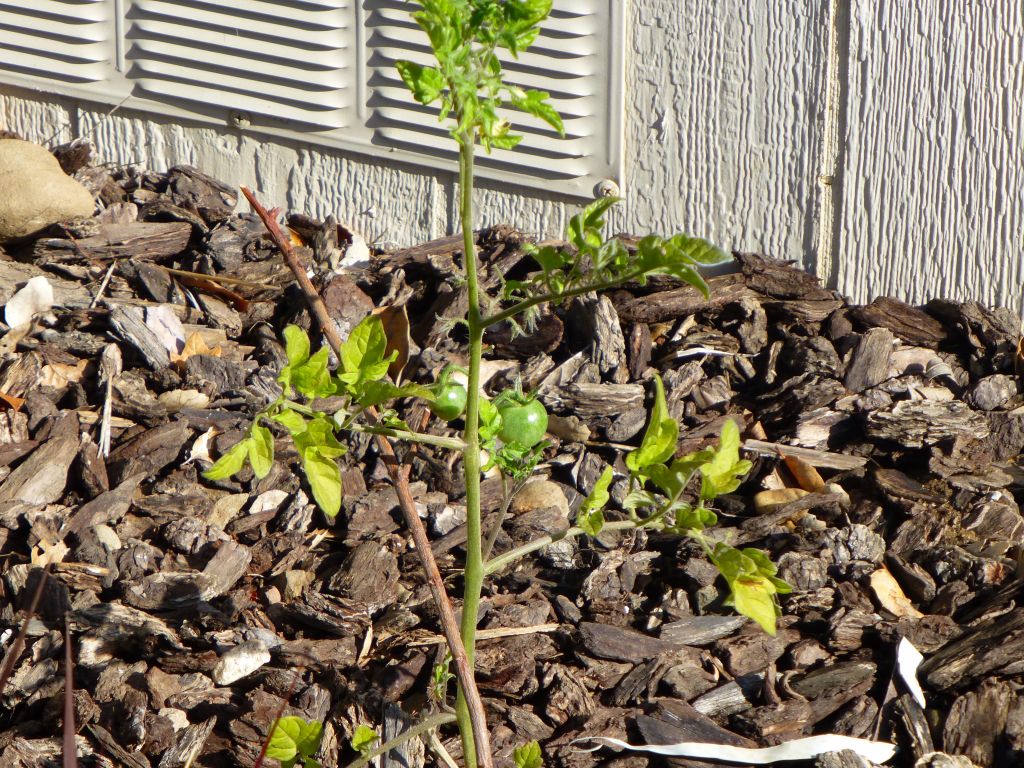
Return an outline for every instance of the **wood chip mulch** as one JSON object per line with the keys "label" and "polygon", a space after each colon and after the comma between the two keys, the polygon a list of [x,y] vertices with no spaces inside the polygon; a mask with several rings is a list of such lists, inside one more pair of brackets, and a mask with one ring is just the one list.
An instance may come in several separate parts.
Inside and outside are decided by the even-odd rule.
{"label": "wood chip mulch", "polygon": [[[711,297],[664,279],[580,299],[542,315],[530,336],[499,328],[488,334],[485,372],[491,392],[520,377],[550,407],[552,442],[536,484],[523,493],[497,539],[496,554],[571,525],[575,510],[609,462],[617,466],[642,434],[656,370],[664,377],[670,412],[682,422],[681,453],[713,442],[726,418],[739,422],[754,469],[738,492],[719,500],[720,532],[738,544],[766,548],[792,586],[775,638],[722,606],[723,584],[692,543],[648,530],[563,541],[495,575],[485,591],[477,666],[498,765],[509,765],[513,746],[539,739],[547,766],[648,765],[646,755],[574,749],[573,738],[598,734],[649,743],[692,740],[765,747],[808,734],[836,733],[897,742],[896,766],[1012,766],[1024,762],[1024,609],[1020,603],[1024,427],[1019,316],[1008,310],[938,299],[918,308],[884,297],[858,307],[786,263],[755,254],[735,254],[736,271],[710,279]],[[33,276],[46,276],[56,300],[27,333],[0,336],[0,651],[8,652],[48,562],[52,572],[0,702],[0,767],[58,766],[60,755],[65,630],[71,638],[80,764],[145,768],[252,766],[278,710],[325,722],[321,763],[333,768],[354,758],[347,739],[361,722],[390,733],[429,710],[432,667],[444,657],[434,609],[379,455],[366,436],[347,440],[344,510],[333,524],[315,509],[284,432],[270,476],[209,483],[199,473],[246,430],[252,414],[276,394],[283,326],[311,323],[286,267],[254,215],[233,213],[237,191],[188,167],[161,173],[80,164],[72,169],[103,202],[101,214],[7,249],[0,261],[0,297],[5,302]],[[464,360],[455,320],[464,313],[458,237],[359,259],[360,241],[334,219],[288,218],[342,334],[376,307],[406,307],[412,344],[406,378],[428,382],[445,364]],[[422,447],[399,447],[443,572],[457,595],[465,514],[458,456]],[[499,226],[478,233],[486,289],[495,296],[502,278],[530,271],[521,232]],[[896,673],[896,649],[904,637],[926,656],[919,675],[928,705],[922,709]],[[399,409],[407,421],[444,435],[448,429],[415,404]],[[485,516],[493,520],[502,497],[499,480],[484,481]],[[407,748],[403,765],[438,764],[434,752]],[[869,765],[846,753],[818,758],[818,766]],[[440,733],[442,745],[459,760],[459,741],[451,728]],[[627,489],[622,476],[612,487],[611,520]],[[102,449],[104,409],[109,408],[109,455]],[[678,758],[674,766],[716,765]]]}

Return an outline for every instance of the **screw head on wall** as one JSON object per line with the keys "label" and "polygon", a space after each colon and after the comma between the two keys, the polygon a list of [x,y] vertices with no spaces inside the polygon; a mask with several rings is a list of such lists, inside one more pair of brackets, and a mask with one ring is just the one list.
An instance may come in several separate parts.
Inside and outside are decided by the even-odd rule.
{"label": "screw head on wall", "polygon": [[245,129],[251,126],[252,119],[250,113],[242,111],[236,110],[230,113],[228,122],[232,127],[240,129]]}
{"label": "screw head on wall", "polygon": [[596,197],[616,197],[620,196],[620,188],[616,181],[609,179],[604,179],[595,186],[594,191]]}

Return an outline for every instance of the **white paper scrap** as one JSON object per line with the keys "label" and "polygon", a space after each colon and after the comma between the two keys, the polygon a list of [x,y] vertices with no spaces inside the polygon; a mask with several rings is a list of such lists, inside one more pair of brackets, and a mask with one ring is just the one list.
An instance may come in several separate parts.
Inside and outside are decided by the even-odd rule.
{"label": "white paper scrap", "polygon": [[16,328],[29,323],[35,315],[46,313],[52,309],[54,302],[54,291],[46,277],[41,275],[32,278],[7,301],[4,310],[4,321],[11,328]]}
{"label": "white paper scrap", "polygon": [[911,694],[922,708],[926,707],[925,696],[917,678],[917,671],[924,657],[908,639],[901,638],[897,650],[897,669]]}
{"label": "white paper scrap", "polygon": [[[895,745],[888,743],[840,735],[818,735],[793,740],[772,747],[750,748],[700,742],[684,742],[662,745],[632,745],[615,738],[596,736],[577,739],[573,743],[585,741],[598,742],[604,745],[668,756],[679,757],[708,758],[722,761],[763,765],[781,761],[813,759],[824,753],[850,750],[875,763],[885,763],[895,755]],[[593,747],[590,752],[600,747]]]}

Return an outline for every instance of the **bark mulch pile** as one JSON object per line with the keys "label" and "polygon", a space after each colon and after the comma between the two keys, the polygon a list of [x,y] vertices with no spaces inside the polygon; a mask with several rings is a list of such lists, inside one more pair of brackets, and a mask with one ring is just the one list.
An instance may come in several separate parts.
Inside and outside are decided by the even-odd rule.
{"label": "bark mulch pile", "polygon": [[[834,733],[895,741],[897,766],[1010,766],[1024,761],[1024,607],[1020,607],[1024,476],[1016,462],[1024,446],[1019,318],[1011,311],[940,299],[918,308],[887,297],[857,307],[785,262],[737,253],[735,272],[711,279],[711,298],[666,279],[582,299],[545,314],[528,337],[501,328],[487,337],[486,384],[494,392],[518,377],[550,407],[552,444],[538,479],[518,497],[495,545],[496,554],[571,525],[575,509],[609,462],[617,466],[642,434],[656,370],[664,377],[670,412],[682,422],[681,453],[715,441],[725,418],[739,422],[754,469],[738,492],[719,500],[720,536],[768,551],[792,586],[775,638],[722,606],[724,585],[693,543],[650,530],[564,540],[494,575],[485,594],[477,666],[497,759],[507,766],[513,746],[537,738],[548,766],[647,765],[644,754],[578,751],[570,742],[583,735],[617,736],[638,744],[692,740],[765,747],[808,734]],[[42,599],[0,700],[0,767],[59,765],[66,637],[70,638],[81,765],[141,768],[251,766],[278,711],[325,721],[322,765],[333,768],[353,758],[347,739],[360,722],[392,733],[430,709],[431,669],[444,657],[435,611],[380,457],[366,435],[347,440],[344,510],[333,525],[316,510],[284,432],[270,476],[209,483],[199,473],[244,434],[253,413],[276,395],[285,323],[311,324],[288,270],[254,215],[235,214],[236,190],[185,166],[160,174],[63,158],[101,202],[99,214],[7,249],[0,263],[0,300],[42,275],[55,295],[31,325],[0,336],[0,642],[7,653],[42,578]],[[464,313],[457,237],[389,253],[370,253],[336,221],[288,218],[343,334],[375,307],[406,307],[412,344],[406,378],[425,381],[463,354],[453,320]],[[456,595],[465,531],[459,457],[441,450],[399,447],[443,571]],[[498,226],[478,233],[486,289],[532,269],[520,232]],[[928,706],[922,710],[895,671],[901,637],[926,655],[919,675]],[[447,428],[414,404],[399,409],[408,422],[444,434]],[[485,517],[494,520],[501,498],[500,480],[484,481]],[[869,765],[845,752],[818,758],[819,767]],[[437,760],[421,747],[404,751],[404,765]],[[612,487],[611,520],[626,491],[623,473]],[[459,760],[459,741],[449,729],[440,741]]]}

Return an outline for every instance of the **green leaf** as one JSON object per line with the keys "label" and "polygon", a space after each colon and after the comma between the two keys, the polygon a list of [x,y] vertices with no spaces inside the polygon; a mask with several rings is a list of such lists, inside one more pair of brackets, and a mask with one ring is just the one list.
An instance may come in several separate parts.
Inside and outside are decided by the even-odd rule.
{"label": "green leaf", "polygon": [[337,377],[357,395],[362,382],[379,380],[385,377],[390,363],[397,355],[397,350],[387,356],[387,338],[380,317],[372,315],[367,317],[354,328],[341,348],[341,360],[343,372]]}
{"label": "green leaf", "polygon": [[726,262],[730,259],[730,255],[725,251],[712,243],[704,239],[680,234],[671,237],[667,242],[668,250],[677,258],[685,258],[702,265],[714,265]]}
{"label": "green leaf", "polygon": [[753,465],[748,461],[739,459],[740,436],[738,427],[734,421],[727,419],[723,424],[719,444],[712,459],[700,466],[702,481],[701,498],[707,500],[723,494],[730,493],[738,487]]}
{"label": "green leaf", "polygon": [[755,621],[768,634],[772,636],[776,635],[776,621],[781,612],[775,600],[775,589],[770,582],[762,577],[741,577],[731,584],[732,594],[732,602],[737,612]]}
{"label": "green leaf", "polygon": [[334,394],[334,388],[328,368],[328,347],[322,347],[304,363],[296,366],[291,366],[291,384],[305,397],[309,399],[324,397]]}
{"label": "green leaf", "polygon": [[303,464],[303,469],[317,505],[329,518],[333,518],[339,513],[342,499],[343,492],[339,467],[333,459],[323,456],[318,449],[311,447],[302,452]]}
{"label": "green leaf", "polygon": [[274,414],[270,418],[276,422],[282,424],[293,436],[306,430],[307,426],[306,419],[296,411],[285,408]]}
{"label": "green leaf", "polygon": [[322,735],[322,725],[319,721],[307,722],[299,717],[289,716],[282,718],[278,721],[269,741],[266,756],[284,763],[298,759],[312,756],[319,748]]}
{"label": "green leaf", "polygon": [[645,467],[662,463],[673,455],[675,450],[679,431],[678,423],[668,415],[663,384],[660,376],[654,375],[656,392],[655,400],[646,432],[639,448],[626,456],[626,465],[636,474],[641,474]]}
{"label": "green leaf", "polygon": [[668,466],[661,464],[653,464],[644,468],[645,475],[667,496],[671,498],[679,496],[699,467],[713,455],[711,451],[704,451],[697,454],[692,454],[675,460]]}
{"label": "green leaf", "polygon": [[222,455],[215,464],[202,475],[208,480],[219,480],[227,478],[235,474],[241,470],[249,454],[252,438],[244,438]]}
{"label": "green leaf", "polygon": [[309,448],[314,448],[327,458],[338,458],[346,453],[346,448],[338,441],[334,432],[335,424],[322,414],[306,422],[306,430],[292,435],[297,449],[301,452]]}
{"label": "green leaf", "polygon": [[604,524],[603,510],[610,497],[608,489],[613,478],[613,470],[611,466],[607,466],[582,504],[577,515],[576,524],[590,536],[597,536]]}
{"label": "green leaf", "polygon": [[501,416],[498,410],[491,401],[481,396],[479,403],[479,433],[482,441],[486,441],[494,439],[501,430],[502,424]]}
{"label": "green leaf", "polygon": [[305,362],[309,358],[310,350],[310,343],[309,338],[306,332],[298,326],[294,325],[289,325],[284,329],[283,334],[285,341],[285,349],[289,365],[300,365]]}
{"label": "green leaf", "polygon": [[274,444],[273,435],[267,427],[255,423],[250,431],[251,437],[248,455],[255,475],[258,479],[265,478],[273,466],[274,456]]}
{"label": "green leaf", "polygon": [[356,728],[350,742],[351,748],[362,754],[368,753],[379,739],[378,733],[373,729],[366,725],[360,724]]}
{"label": "green leaf", "polygon": [[400,60],[395,65],[403,81],[412,93],[415,99],[421,104],[428,105],[437,99],[446,86],[444,75],[435,67],[423,66],[410,61]]}
{"label": "green leaf", "polygon": [[356,401],[364,408],[381,404],[396,399],[406,397],[418,397],[431,400],[435,397],[430,389],[422,385],[412,384],[395,385],[388,380],[367,382],[363,384]]}
{"label": "green leaf", "polygon": [[513,751],[513,760],[517,768],[541,768],[543,764],[541,750],[537,741],[532,741],[517,747]]}
{"label": "green leaf", "polygon": [[611,206],[620,201],[621,198],[612,196],[598,198],[587,206],[583,211],[570,219],[567,236],[570,242],[581,252],[588,252],[601,246],[602,239],[601,235],[604,225],[604,214]]}
{"label": "green leaf", "polygon": [[529,90],[524,92],[524,97],[514,97],[512,101],[513,105],[522,110],[541,119],[564,136],[564,125],[561,117],[557,111],[549,102],[550,94],[543,91]]}
{"label": "green leaf", "polygon": [[502,135],[489,137],[482,142],[489,149],[490,147],[507,150],[515,148],[522,140],[524,136],[517,134],[506,133]]}

